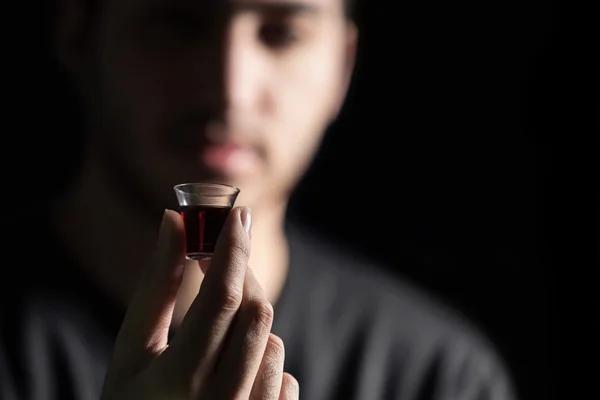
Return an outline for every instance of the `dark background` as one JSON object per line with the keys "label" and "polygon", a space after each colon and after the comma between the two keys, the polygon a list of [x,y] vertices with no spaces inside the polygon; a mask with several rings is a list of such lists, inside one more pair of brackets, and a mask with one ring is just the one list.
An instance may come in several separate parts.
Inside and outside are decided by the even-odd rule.
{"label": "dark background", "polygon": [[513,373],[523,399],[555,399],[557,362],[555,336],[557,311],[550,308],[554,277],[549,257],[547,186],[552,160],[548,151],[555,143],[552,116],[566,102],[554,93],[560,88],[561,40],[566,34],[565,16],[559,4],[545,1],[464,1],[390,2],[369,0],[361,6],[362,46],[358,71],[347,106],[339,122],[333,127],[312,170],[298,192],[294,207],[298,215],[333,236],[381,262],[384,266],[426,288],[461,310],[494,340]]}
{"label": "dark background", "polygon": [[[383,267],[424,287],[468,316],[495,342],[511,370],[523,399],[554,399],[558,372],[556,332],[560,325],[556,303],[556,238],[561,216],[555,211],[560,207],[554,175],[563,140],[558,139],[572,122],[562,115],[572,105],[564,65],[574,61],[573,12],[557,2],[537,0],[507,0],[493,2],[469,0],[416,2],[365,0],[359,6],[361,41],[358,68],[343,115],[326,136],[322,151],[294,197],[291,213],[335,239],[370,256]],[[31,201],[32,189],[41,196],[61,183],[53,178],[63,174],[74,166],[72,137],[67,134],[78,122],[64,117],[71,115],[63,80],[56,74],[45,51],[51,40],[47,30],[52,2],[38,1],[40,13],[16,14],[17,32],[16,75],[27,79],[11,100],[19,127],[10,138],[13,149],[27,151],[20,164],[34,170],[12,175],[5,184],[17,187],[21,197]],[[22,180],[37,177],[36,187]],[[12,163],[9,172],[18,170]]]}

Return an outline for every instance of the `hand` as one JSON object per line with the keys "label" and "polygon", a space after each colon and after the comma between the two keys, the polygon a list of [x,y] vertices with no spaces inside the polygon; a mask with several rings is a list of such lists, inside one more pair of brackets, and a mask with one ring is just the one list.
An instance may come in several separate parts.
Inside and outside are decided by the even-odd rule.
{"label": "hand", "polygon": [[150,265],[130,305],[116,340],[114,354],[106,376],[102,396],[102,400],[141,399],[182,399],[207,400],[220,399],[289,400],[298,398],[298,382],[290,375],[283,372],[284,348],[281,339],[270,333],[273,317],[273,310],[252,272],[247,266],[250,250],[250,211],[245,208],[235,208],[230,213],[219,239],[211,265],[206,274],[199,293],[187,313],[171,343],[166,343],[178,288],[182,280],[184,264],[184,230],[181,216],[173,211],[166,211],[161,226],[157,248]]}

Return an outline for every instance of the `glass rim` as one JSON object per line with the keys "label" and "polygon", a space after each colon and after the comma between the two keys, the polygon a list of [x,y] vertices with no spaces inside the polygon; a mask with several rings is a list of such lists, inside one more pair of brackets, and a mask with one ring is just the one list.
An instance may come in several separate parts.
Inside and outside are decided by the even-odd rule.
{"label": "glass rim", "polygon": [[[240,189],[232,185],[221,183],[190,183],[186,183],[178,184],[173,187],[174,190],[186,193],[181,189],[184,187],[188,187],[201,186],[217,188],[227,188],[231,189],[235,193],[239,193]],[[205,196],[222,196],[228,194],[208,194],[210,195],[205,194]]]}

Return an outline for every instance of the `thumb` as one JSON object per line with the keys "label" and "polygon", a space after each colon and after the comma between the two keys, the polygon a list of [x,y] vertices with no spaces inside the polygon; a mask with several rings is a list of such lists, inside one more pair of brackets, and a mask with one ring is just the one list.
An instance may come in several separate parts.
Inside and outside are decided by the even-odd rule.
{"label": "thumb", "polygon": [[106,386],[116,385],[131,378],[154,357],[162,352],[167,347],[168,333],[172,318],[177,293],[183,277],[184,254],[184,232],[183,223],[179,214],[170,210],[166,210],[163,216],[159,236],[158,244],[149,266],[143,277],[129,306],[120,330],[117,336],[113,358],[106,379]]}

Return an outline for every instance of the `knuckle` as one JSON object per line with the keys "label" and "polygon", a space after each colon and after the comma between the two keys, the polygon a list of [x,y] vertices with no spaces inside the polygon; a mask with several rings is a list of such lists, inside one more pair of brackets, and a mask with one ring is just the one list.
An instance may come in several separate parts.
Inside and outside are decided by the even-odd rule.
{"label": "knuckle", "polygon": [[240,234],[240,230],[236,229],[224,229],[221,233],[220,239],[222,239],[224,243],[223,244],[236,252],[242,255],[249,255],[249,247],[250,242],[248,236],[245,234]]}
{"label": "knuckle", "polygon": [[217,292],[217,302],[220,308],[225,311],[236,312],[240,307],[242,300],[242,291],[234,286],[230,284],[224,284]]}
{"label": "knuckle", "polygon": [[273,321],[274,315],[274,311],[272,306],[267,300],[258,298],[258,299],[249,300],[246,306],[246,310],[252,318],[257,324],[266,328],[270,330]]}
{"label": "knuckle", "polygon": [[282,381],[282,392],[285,393],[285,399],[297,399],[299,395],[299,384],[297,380],[293,376],[288,373],[284,373]]}
{"label": "knuckle", "polygon": [[232,238],[230,243],[231,253],[231,262],[238,264],[246,264],[250,256],[250,247],[247,242],[248,241],[238,238]]}
{"label": "knuckle", "polygon": [[282,339],[275,335],[271,333],[269,340],[267,348],[268,356],[270,358],[275,362],[280,363],[284,361],[285,355],[285,347]]}
{"label": "knuckle", "polygon": [[247,235],[240,235],[236,229],[224,229],[220,234],[216,248],[214,260],[218,260],[218,262],[226,265],[241,266],[245,266],[250,256],[250,241]]}
{"label": "knuckle", "polygon": [[277,366],[271,363],[269,366],[262,371],[260,379],[262,380],[261,385],[264,392],[268,393],[281,392],[281,373],[278,369]]}

